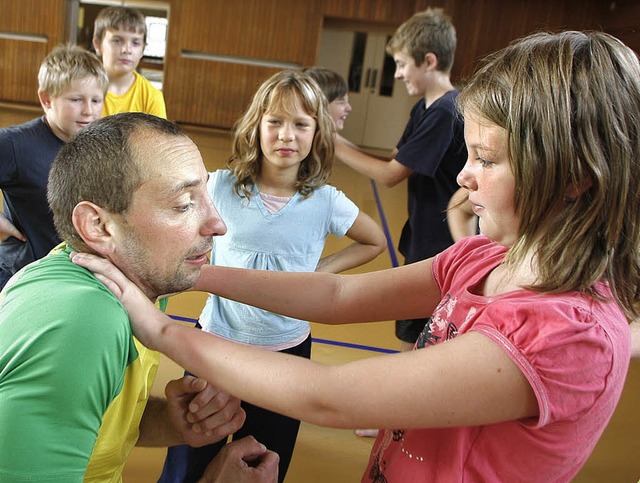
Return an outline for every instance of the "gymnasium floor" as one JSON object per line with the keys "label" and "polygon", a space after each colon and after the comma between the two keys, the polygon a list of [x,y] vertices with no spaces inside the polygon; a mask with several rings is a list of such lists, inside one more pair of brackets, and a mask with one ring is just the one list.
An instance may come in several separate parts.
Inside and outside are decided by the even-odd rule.
{"label": "gymnasium floor", "polygon": [[[574,481],[578,483],[637,482],[640,474],[640,362],[633,360],[623,396],[612,420],[590,459]],[[303,423],[286,483],[353,482],[360,480],[373,440],[356,437],[352,431],[321,428]],[[394,336],[392,322],[375,323],[341,327],[312,324],[313,347],[312,359],[329,364],[338,364],[358,359],[378,356],[381,352],[397,350],[398,343]],[[378,213],[369,181],[343,165],[337,162],[330,182],[343,191],[363,210],[378,220]],[[125,470],[124,481],[131,483],[155,483],[162,466],[165,450],[160,448],[136,448],[133,453]],[[208,169],[213,170],[223,166],[229,154],[230,137],[229,133],[185,127],[200,149]],[[396,245],[406,214],[406,185],[402,184],[392,189],[379,188],[379,192],[392,236]],[[206,296],[200,292],[173,296],[168,305],[168,313],[180,320],[191,321],[197,318]],[[41,111],[0,105],[0,127],[22,123],[39,115]],[[161,396],[165,382],[182,375],[181,369],[170,360],[163,358],[153,392]],[[367,271],[391,267],[389,254],[383,253],[375,260],[356,271]],[[327,241],[327,251],[334,251],[347,241],[333,238]],[[510,455],[495,455],[508,458]]]}

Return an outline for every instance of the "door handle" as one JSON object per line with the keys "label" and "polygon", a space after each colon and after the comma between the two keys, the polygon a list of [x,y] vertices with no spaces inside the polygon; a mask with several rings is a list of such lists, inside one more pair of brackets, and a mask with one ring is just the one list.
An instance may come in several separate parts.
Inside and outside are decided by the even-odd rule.
{"label": "door handle", "polygon": [[368,67],[365,78],[365,83],[364,88],[369,88],[370,81],[371,77],[371,69],[369,68]]}

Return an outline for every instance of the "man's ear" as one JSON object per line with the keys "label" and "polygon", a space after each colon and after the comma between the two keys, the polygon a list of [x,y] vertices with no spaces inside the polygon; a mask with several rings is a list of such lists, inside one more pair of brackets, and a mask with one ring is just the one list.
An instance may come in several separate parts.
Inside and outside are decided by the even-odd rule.
{"label": "man's ear", "polygon": [[89,201],[82,201],[75,206],[72,215],[72,222],[76,230],[86,245],[100,255],[105,256],[114,252],[115,245],[114,236],[113,215],[99,206]]}
{"label": "man's ear", "polygon": [[42,106],[45,111],[49,109],[51,106],[51,97],[49,93],[45,91],[42,90],[38,90],[38,97],[40,102]]}

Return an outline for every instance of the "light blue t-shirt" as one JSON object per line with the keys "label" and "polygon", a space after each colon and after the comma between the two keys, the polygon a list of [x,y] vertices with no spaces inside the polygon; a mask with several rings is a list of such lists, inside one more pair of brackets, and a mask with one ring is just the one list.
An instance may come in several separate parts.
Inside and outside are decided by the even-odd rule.
{"label": "light blue t-shirt", "polygon": [[[327,235],[332,234],[341,238],[351,227],[359,214],[359,208],[341,192],[328,184],[316,190],[305,199],[297,192],[280,211],[272,214],[268,211],[255,187],[249,200],[236,194],[233,189],[234,176],[229,170],[219,170],[210,174],[208,190],[218,211],[228,227],[227,233],[223,236],[215,238],[211,259],[213,265],[269,270],[311,272],[315,270],[322,253]],[[210,294],[200,318],[200,323],[204,329],[231,340],[256,345],[270,346],[285,344],[290,341],[298,341],[309,333],[309,322],[275,314]]]}

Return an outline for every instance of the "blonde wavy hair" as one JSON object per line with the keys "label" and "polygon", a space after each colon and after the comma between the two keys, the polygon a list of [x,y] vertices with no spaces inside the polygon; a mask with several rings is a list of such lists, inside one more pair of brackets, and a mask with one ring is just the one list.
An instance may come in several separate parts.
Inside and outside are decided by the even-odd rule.
{"label": "blonde wavy hair", "polygon": [[265,113],[280,110],[287,112],[294,110],[298,105],[317,122],[311,152],[301,163],[295,188],[304,197],[311,195],[313,190],[325,185],[331,173],[334,156],[334,124],[328,112],[327,101],[319,86],[310,76],[298,71],[286,70],[277,73],[262,84],[255,94],[247,110],[236,124],[232,144],[232,154],[227,165],[236,177],[234,190],[239,195],[250,199],[252,187],[257,183],[260,172],[262,154],[260,147],[259,129],[261,120]]}

